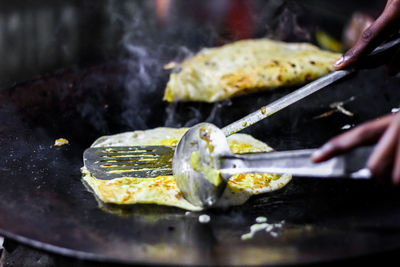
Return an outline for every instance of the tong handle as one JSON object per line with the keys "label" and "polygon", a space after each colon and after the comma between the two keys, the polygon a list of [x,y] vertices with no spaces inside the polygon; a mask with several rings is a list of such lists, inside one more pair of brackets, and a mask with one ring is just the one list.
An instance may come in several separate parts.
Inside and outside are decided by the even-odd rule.
{"label": "tong handle", "polygon": [[283,174],[288,173],[295,176],[304,177],[329,178],[347,178],[362,179],[371,178],[371,174],[365,167],[368,158],[374,148],[371,146],[357,148],[345,154],[334,157],[327,161],[319,163],[313,163],[311,160],[311,155],[316,149],[297,150],[265,153],[241,154],[235,154],[224,156],[221,161],[222,177],[228,180],[233,174],[248,173],[270,173]]}

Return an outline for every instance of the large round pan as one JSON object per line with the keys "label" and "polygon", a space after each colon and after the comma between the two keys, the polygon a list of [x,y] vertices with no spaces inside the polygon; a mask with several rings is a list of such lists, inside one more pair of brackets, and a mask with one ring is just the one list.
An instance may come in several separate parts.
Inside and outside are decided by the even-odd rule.
{"label": "large round pan", "polygon": [[[137,205],[124,208],[100,204],[81,182],[82,152],[97,136],[135,129],[130,127],[139,121],[149,128],[164,125],[166,120],[170,125],[178,126],[207,119],[221,126],[288,92],[290,88],[279,91],[238,98],[217,105],[192,103],[169,105],[162,103],[157,91],[149,96],[153,101],[138,107],[132,106],[124,100],[131,91],[126,86],[127,69],[124,64],[108,64],[83,70],[70,70],[15,86],[0,95],[0,146],[2,150],[0,157],[0,233],[8,238],[42,249],[79,258],[106,262],[184,264],[267,264],[265,265],[320,262],[336,259],[346,259],[400,248],[399,226],[400,222],[400,192],[396,189],[370,181],[295,179],[281,191],[252,198],[243,206],[187,214],[184,210],[151,205]],[[352,125],[390,111],[400,101],[400,94],[394,88],[400,85],[396,78],[387,78],[383,69],[361,72],[361,73],[326,89],[246,130],[279,150],[318,146],[329,137],[341,132],[344,125]],[[251,240],[241,240],[241,235],[248,233],[257,216],[266,216],[269,223],[282,223],[283,227],[275,230],[276,235],[264,231],[257,233]],[[352,118],[339,113],[318,119],[318,115],[330,110],[329,104],[350,99],[344,107],[355,114]],[[55,140],[60,137],[68,139],[69,145],[58,147],[53,146]],[[204,213],[210,215],[211,221],[207,224],[199,223],[198,216]],[[198,114],[193,120],[191,112]]]}

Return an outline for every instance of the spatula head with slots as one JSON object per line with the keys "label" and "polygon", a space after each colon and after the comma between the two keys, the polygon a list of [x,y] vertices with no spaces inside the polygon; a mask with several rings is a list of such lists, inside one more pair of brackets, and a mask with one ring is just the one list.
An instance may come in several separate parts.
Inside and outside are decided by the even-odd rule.
{"label": "spatula head with slots", "polygon": [[168,146],[133,146],[129,147],[94,147],[86,149],[84,152],[83,158],[85,167],[89,170],[92,175],[99,179],[108,180],[124,177],[132,177],[139,178],[154,177],[166,175],[172,175],[172,160],[174,153],[174,147]]}

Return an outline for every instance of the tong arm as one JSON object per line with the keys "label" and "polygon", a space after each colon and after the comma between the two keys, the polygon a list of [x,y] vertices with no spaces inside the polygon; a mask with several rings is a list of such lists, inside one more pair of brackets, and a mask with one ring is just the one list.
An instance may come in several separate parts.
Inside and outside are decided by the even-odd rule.
{"label": "tong arm", "polygon": [[336,178],[345,178],[364,179],[371,178],[371,173],[365,167],[367,159],[372,151],[373,147],[360,147],[346,154],[337,156],[331,159],[321,163],[313,163],[311,160],[311,155],[316,149],[295,150],[287,151],[264,153],[242,154],[234,154],[221,157],[221,174],[224,179],[229,179],[233,174],[248,173],[269,173],[284,174],[286,173],[301,177]]}

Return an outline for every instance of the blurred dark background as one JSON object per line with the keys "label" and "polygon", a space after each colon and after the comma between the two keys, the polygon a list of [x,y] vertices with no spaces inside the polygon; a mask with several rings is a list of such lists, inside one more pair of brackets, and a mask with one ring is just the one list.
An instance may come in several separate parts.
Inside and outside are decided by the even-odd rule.
{"label": "blurred dark background", "polygon": [[112,60],[124,59],[130,54],[129,45],[150,47],[155,49],[166,46],[172,48],[181,47],[181,53],[195,52],[202,47],[216,45],[236,39],[267,36],[282,39],[314,39],[310,34],[315,27],[320,27],[339,40],[342,29],[356,10],[361,10],[376,16],[382,9],[386,1],[319,1],[315,0],[303,1],[284,1],[280,0],[264,1],[244,1],[214,0],[200,1],[191,0],[183,1],[166,0],[156,1],[119,0],[55,1],[35,0],[37,1],[0,1],[0,86],[4,88],[18,82],[28,80],[36,76],[73,66],[86,66]]}

